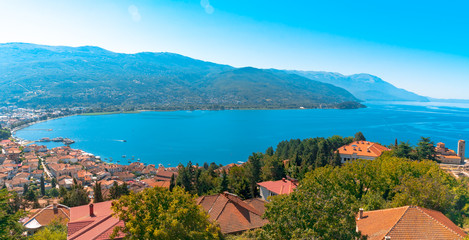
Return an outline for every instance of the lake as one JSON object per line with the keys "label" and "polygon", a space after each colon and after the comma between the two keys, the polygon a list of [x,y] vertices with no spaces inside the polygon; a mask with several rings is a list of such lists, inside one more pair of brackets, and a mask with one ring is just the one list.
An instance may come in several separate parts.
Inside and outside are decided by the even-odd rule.
{"label": "lake", "polygon": [[[133,114],[119,114],[88,116],[72,116],[38,123],[18,131],[15,136],[29,140],[36,140],[46,137],[67,137],[77,142],[72,147],[106,158],[112,157],[114,161],[119,160],[121,164],[126,164],[129,158],[140,159],[143,163],[173,166],[190,161],[194,163],[215,162],[223,165],[240,161],[246,161],[251,152],[263,152],[270,146],[276,146],[278,142],[294,138],[327,137],[335,135],[352,136],[360,130],[368,140],[388,145],[394,142],[396,138],[400,141],[408,141],[412,144],[416,144],[421,136],[430,137],[435,142],[445,142],[448,147],[455,150],[459,139],[469,140],[469,104],[429,103],[371,103],[366,103],[369,108],[350,110],[319,109],[301,110],[235,110],[213,111],[144,112]],[[49,147],[61,145],[56,143],[45,143]],[[43,129],[53,129],[47,132]]]}

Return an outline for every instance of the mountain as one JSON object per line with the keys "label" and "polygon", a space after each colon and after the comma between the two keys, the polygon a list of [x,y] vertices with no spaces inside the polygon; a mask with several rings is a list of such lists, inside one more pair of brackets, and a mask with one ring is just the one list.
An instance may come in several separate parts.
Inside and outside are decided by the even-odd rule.
{"label": "mountain", "polygon": [[345,89],[350,92],[359,99],[366,101],[420,101],[427,102],[429,99],[411,92],[398,88],[387,82],[375,76],[368,74],[357,74],[346,76],[336,73],[308,71],[287,71],[316,81],[332,84]]}
{"label": "mountain", "polygon": [[171,53],[154,53],[146,52],[134,54],[125,54],[108,51],[101,48],[89,46],[79,47],[49,46],[22,43],[0,44],[0,88],[3,92],[0,96],[0,104],[13,105],[20,107],[87,107],[103,109],[115,107],[122,109],[208,109],[239,108],[350,108],[363,107],[351,93],[339,87],[306,78],[298,75],[275,70],[248,68],[239,68],[202,61]]}

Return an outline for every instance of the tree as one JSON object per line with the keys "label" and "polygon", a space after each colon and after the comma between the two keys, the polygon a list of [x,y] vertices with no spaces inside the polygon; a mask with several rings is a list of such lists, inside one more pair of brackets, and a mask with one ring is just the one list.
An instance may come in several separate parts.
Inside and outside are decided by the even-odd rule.
{"label": "tree", "polygon": [[170,179],[170,183],[169,190],[172,191],[176,184],[176,180],[175,179],[174,174],[172,174]]}
{"label": "tree", "polygon": [[250,185],[250,196],[253,198],[257,196],[258,195],[257,184],[260,180],[261,174],[261,165],[262,153],[253,153],[249,158],[247,164],[248,177]]}
{"label": "tree", "polygon": [[5,189],[1,189],[0,192],[0,240],[7,240],[22,239],[23,226],[18,220],[24,216],[23,211],[14,211],[10,206],[10,199],[15,197]]}
{"label": "tree", "polygon": [[354,141],[366,141],[366,139],[362,132],[357,132],[354,137]]}
{"label": "tree", "polygon": [[416,149],[417,151],[417,155],[419,160],[426,159],[436,161],[436,157],[435,146],[433,142],[431,141],[429,137],[421,137],[421,138]]}
{"label": "tree", "polygon": [[234,193],[244,199],[246,199],[250,197],[250,188],[249,181],[246,175],[246,172],[243,167],[238,166],[235,166],[231,167],[228,173],[228,177],[229,187],[230,192]]}
{"label": "tree", "polygon": [[403,158],[411,158],[412,148],[408,142],[401,142],[396,146],[393,151],[396,157]]}
{"label": "tree", "polygon": [[44,178],[45,177],[41,176],[40,183],[40,185],[41,195],[44,196],[46,195],[45,187]]}
{"label": "tree", "polygon": [[353,205],[354,199],[340,184],[340,177],[332,167],[328,167],[320,168],[311,173],[308,173],[298,189],[289,195],[280,195],[272,198],[270,203],[266,204],[266,211],[264,216],[269,220],[269,223],[263,227],[261,234],[262,238],[269,239],[354,239],[361,235],[356,232],[355,223],[356,208]]}
{"label": "tree", "polygon": [[57,183],[56,178],[52,178],[51,182],[51,186],[52,188],[56,188],[56,181]]}
{"label": "tree", "polygon": [[221,239],[222,237],[220,230],[215,224],[209,221],[209,217],[196,203],[194,197],[180,187],[175,187],[172,192],[164,188],[157,187],[145,189],[141,192],[124,196],[114,203],[112,208],[118,218],[126,223],[123,227],[115,227],[113,236],[117,236],[119,232],[125,233],[127,239]]}
{"label": "tree", "polygon": [[102,190],[101,183],[97,182],[95,182],[95,184],[93,188],[94,196],[94,202],[96,203],[103,202],[104,200],[102,193]]}
{"label": "tree", "polygon": [[274,152],[273,148],[271,145],[268,149],[267,147],[266,154],[266,155],[271,156],[273,156]]}
{"label": "tree", "polygon": [[24,196],[28,191],[29,189],[29,185],[25,183],[23,186],[23,192]]}
{"label": "tree", "polygon": [[8,129],[4,128],[0,128],[0,140],[6,139],[10,138],[11,134],[11,133]]}
{"label": "tree", "polygon": [[222,174],[222,179],[221,179],[218,192],[221,193],[222,193],[228,190],[228,181],[227,174],[225,170],[226,169],[223,169]]}
{"label": "tree", "polygon": [[50,224],[33,235],[30,239],[33,240],[66,240],[67,238],[67,226],[59,221],[58,219],[54,219],[49,223]]}
{"label": "tree", "polygon": [[87,191],[84,188],[81,184],[74,184],[71,188],[67,190],[66,188],[62,187],[61,187],[59,191],[60,195],[62,198],[61,203],[69,207],[73,207],[78,206],[85,205],[89,203],[89,199]]}

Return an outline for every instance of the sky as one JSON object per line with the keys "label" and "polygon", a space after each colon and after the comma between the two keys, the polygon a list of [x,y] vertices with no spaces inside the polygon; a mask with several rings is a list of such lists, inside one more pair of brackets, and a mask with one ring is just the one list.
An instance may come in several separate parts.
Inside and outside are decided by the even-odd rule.
{"label": "sky", "polygon": [[426,96],[438,98],[469,99],[469,41],[469,1],[421,1],[395,0],[391,1],[301,0],[294,1],[260,0],[118,0],[0,0],[0,43],[13,42],[23,42],[50,45],[81,46],[87,45],[98,46],[115,52],[132,53],[145,51],[156,52],[172,52],[198,59],[239,67],[252,66],[252,67],[336,72],[346,75],[361,73],[373,74],[401,88]]}

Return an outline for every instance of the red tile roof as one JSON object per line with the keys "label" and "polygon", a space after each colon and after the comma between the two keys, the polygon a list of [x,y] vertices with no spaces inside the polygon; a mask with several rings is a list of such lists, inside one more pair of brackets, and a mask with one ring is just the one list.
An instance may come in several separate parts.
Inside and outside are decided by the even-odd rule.
{"label": "red tile roof", "polygon": [[[90,205],[85,205],[71,208],[70,222],[68,224],[68,240],[87,240],[104,239],[108,239],[113,230],[117,226],[123,226],[123,222],[117,218],[112,216],[113,212],[111,208],[112,205],[112,201],[105,201],[107,202],[93,203],[93,209],[94,215],[90,217]],[[124,235],[121,233],[116,239],[121,239]]]}
{"label": "red tile roof", "polygon": [[267,189],[270,191],[280,195],[281,194],[289,194],[293,192],[297,187],[298,183],[296,181],[292,181],[288,179],[281,179],[283,180],[273,181],[269,181],[258,183],[256,184]]}
{"label": "red tile roof", "polygon": [[64,205],[58,204],[57,203],[55,211],[54,209],[54,205],[50,205],[42,209],[38,209],[23,225],[27,227],[28,223],[35,220],[42,226],[46,226],[49,225],[52,220],[56,219],[60,221],[64,224],[68,223],[68,222],[70,218],[70,208]]}
{"label": "red tile roof", "polygon": [[[197,202],[210,215],[210,219],[218,222],[222,233],[226,234],[231,233],[236,233],[261,227],[265,225],[268,222],[260,216],[264,213],[265,207],[259,208],[260,202],[265,203],[264,201],[260,200],[242,201],[238,196],[228,193],[225,193],[216,195],[200,197]],[[256,203],[254,204],[248,204],[250,203]]]}
{"label": "red tile roof", "polygon": [[377,143],[370,142],[366,141],[356,141],[354,142],[353,142],[348,145],[340,147],[338,150],[340,154],[347,154],[351,155],[355,153],[359,156],[375,157],[379,157],[384,151],[388,151],[391,150]]}
{"label": "red tile roof", "polygon": [[466,235],[466,233],[440,212],[415,206],[406,206],[404,207],[372,211],[367,211],[363,213],[363,218],[356,220],[357,228],[363,235],[367,235],[369,240],[381,240],[388,236],[392,239],[435,239],[463,239]]}

